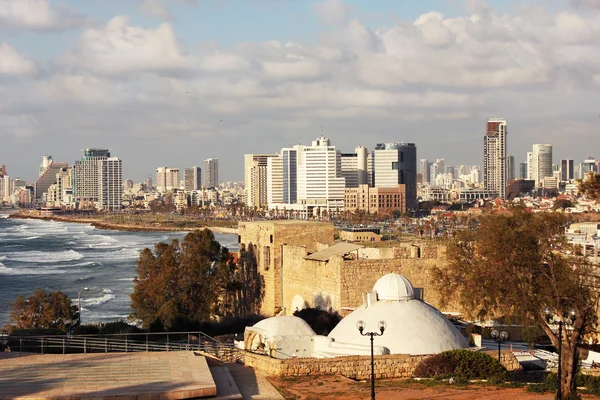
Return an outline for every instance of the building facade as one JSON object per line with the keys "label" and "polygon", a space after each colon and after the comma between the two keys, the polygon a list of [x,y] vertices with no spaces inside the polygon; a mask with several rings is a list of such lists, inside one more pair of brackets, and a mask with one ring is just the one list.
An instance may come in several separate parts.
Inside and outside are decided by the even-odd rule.
{"label": "building facade", "polygon": [[202,185],[201,182],[201,168],[196,166],[192,166],[194,167],[184,169],[184,190],[187,191],[200,190]]}
{"label": "building facade", "polygon": [[484,139],[484,185],[486,189],[496,192],[500,198],[506,198],[507,166],[506,158],[507,144],[507,124],[505,119],[493,118],[487,120],[486,127],[486,133]]}
{"label": "building facade", "polygon": [[218,166],[218,158],[209,158],[204,161],[204,180],[205,184],[204,185],[206,189],[214,188],[218,188],[219,181]]}
{"label": "building facade", "polygon": [[553,172],[552,167],[552,145],[548,144],[534,144],[531,159],[531,170],[532,176],[529,178],[535,181],[536,187],[541,187],[544,177],[551,177]]}
{"label": "building facade", "polygon": [[76,202],[90,204],[98,202],[100,198],[100,191],[99,187],[100,183],[99,162],[111,157],[109,149],[87,148],[84,153],[84,155],[80,160],[76,161],[73,168],[74,174],[74,194]]}
{"label": "building facade", "polygon": [[560,168],[561,176],[561,181],[566,182],[567,182],[574,179],[574,160],[570,159],[563,159],[565,160],[561,160]]}
{"label": "building facade", "polygon": [[116,157],[110,157],[105,159],[99,160],[99,205],[103,210],[112,211],[117,211],[121,209],[122,205],[122,160]]}
{"label": "building facade", "polygon": [[373,164],[374,187],[383,188],[397,187],[400,184],[405,185],[406,189],[406,207],[413,210],[416,209],[417,203],[416,189],[417,159],[417,150],[414,143],[386,143],[382,144],[377,144],[372,154]]}
{"label": "building facade", "polygon": [[356,188],[346,188],[344,200],[344,210],[353,212],[358,210],[373,213],[391,214],[395,211],[402,213],[406,212],[406,185],[399,185],[392,187],[378,188],[380,187],[371,188],[366,183]]}
{"label": "building facade", "polygon": [[56,179],[57,174],[63,169],[67,169],[69,164],[62,162],[53,162],[51,161],[46,168],[46,169],[38,178],[34,184],[34,197],[37,201],[41,201],[41,200],[48,190],[52,184],[56,183],[57,177]]}
{"label": "building facade", "polygon": [[245,157],[244,167],[245,185],[245,203],[247,207],[256,207],[260,208],[268,206],[268,179],[267,175],[268,170],[267,166],[269,158],[277,157],[277,154],[246,154]]}
{"label": "building facade", "polygon": [[283,176],[283,158],[281,154],[276,157],[269,157],[267,160],[267,204],[279,204],[284,203]]}

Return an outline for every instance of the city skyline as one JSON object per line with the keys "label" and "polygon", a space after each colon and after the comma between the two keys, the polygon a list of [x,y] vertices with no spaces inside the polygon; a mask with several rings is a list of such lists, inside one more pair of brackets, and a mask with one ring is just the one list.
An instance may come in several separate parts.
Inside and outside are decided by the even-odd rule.
{"label": "city skyline", "polygon": [[309,141],[323,131],[344,152],[351,152],[356,144],[372,150],[377,142],[412,142],[419,148],[417,158],[446,159],[448,164],[483,164],[481,150],[482,120],[503,117],[511,124],[507,151],[519,166],[534,143],[552,143],[554,160],[574,159],[577,164],[591,155],[598,157],[600,121],[594,99],[600,84],[600,69],[592,56],[599,48],[593,39],[599,32],[600,5],[593,1],[428,1],[408,3],[328,0],[299,2],[265,0],[216,2],[127,0],[106,4],[81,1],[28,1],[0,0],[0,58],[9,62],[0,63],[0,99],[0,121],[0,157],[12,176],[34,181],[40,155],[52,154],[56,160],[71,162],[87,146],[113,149],[123,161],[123,176],[141,182],[161,165],[190,167],[209,157],[221,158],[219,181],[243,180],[243,154],[261,153],[263,147],[284,148]]}

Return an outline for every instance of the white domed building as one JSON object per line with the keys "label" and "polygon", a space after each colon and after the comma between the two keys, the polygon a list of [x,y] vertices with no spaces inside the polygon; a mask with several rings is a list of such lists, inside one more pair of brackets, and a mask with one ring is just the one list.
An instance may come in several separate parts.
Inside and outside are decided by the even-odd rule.
{"label": "white domed building", "polygon": [[448,350],[467,348],[466,339],[442,313],[430,305],[420,300],[415,299],[413,286],[407,278],[398,274],[387,274],[378,280],[373,288],[373,292],[367,295],[368,302],[355,310],[341,321],[328,336],[336,343],[347,343],[369,345],[370,341],[369,337],[362,336],[357,327],[358,321],[363,321],[365,325],[365,331],[378,331],[378,321],[385,321],[387,326],[382,336],[375,338],[375,344],[386,348],[389,354],[405,354],[418,355],[435,354]]}
{"label": "white domed building", "polygon": [[467,348],[467,343],[464,337],[444,315],[435,308],[419,299],[415,299],[413,286],[407,278],[399,274],[392,273],[384,276],[377,281],[372,292],[366,294],[366,303],[341,320],[327,337],[315,335],[311,328],[300,318],[290,316],[269,318],[261,321],[252,327],[246,328],[244,344],[240,343],[246,350],[255,351],[259,349],[275,358],[302,357],[332,357],[346,355],[370,355],[370,336],[362,336],[357,326],[360,320],[364,323],[365,332],[379,332],[379,321],[384,321],[386,325],[385,331],[375,339],[374,354],[399,354],[422,355],[436,354],[448,350]]}

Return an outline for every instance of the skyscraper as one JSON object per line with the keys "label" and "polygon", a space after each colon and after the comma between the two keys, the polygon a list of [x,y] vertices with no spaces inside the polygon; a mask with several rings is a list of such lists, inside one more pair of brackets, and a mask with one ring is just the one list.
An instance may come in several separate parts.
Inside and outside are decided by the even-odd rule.
{"label": "skyscraper", "polygon": [[506,120],[497,118],[487,119],[486,128],[486,133],[484,139],[484,184],[486,189],[496,192],[500,198],[506,198],[506,182],[507,174],[506,170],[507,126]]}
{"label": "skyscraper", "polygon": [[362,146],[357,146],[354,153],[341,153],[341,167],[342,175],[345,179],[345,184],[346,188],[356,188],[361,184],[368,184],[368,173],[367,162],[368,158],[367,154],[368,152],[366,148]]}
{"label": "skyscraper", "polygon": [[298,155],[301,154],[303,146],[297,145],[292,148],[283,148],[281,152],[282,162],[282,202],[286,204],[295,204],[298,199],[297,193],[298,187]]}
{"label": "skyscraper", "polygon": [[536,187],[541,187],[544,177],[552,177],[552,145],[548,144],[534,144],[533,147],[531,162],[531,169],[532,175],[531,179],[535,181]]}
{"label": "skyscraper", "polygon": [[429,183],[430,181],[430,165],[427,159],[420,159],[419,164],[420,166],[419,170],[422,176],[423,183]]}
{"label": "skyscraper", "polygon": [[268,194],[267,179],[267,162],[269,158],[277,157],[277,154],[245,154],[244,170],[245,182],[245,203],[247,207],[266,207],[267,205]]}
{"label": "skyscraper", "polygon": [[267,160],[267,204],[280,204],[284,203],[283,192],[283,158],[281,154],[276,157],[269,157]]}
{"label": "skyscraper", "polygon": [[209,158],[204,161],[204,176],[205,188],[209,189],[218,187],[219,180],[218,173],[218,158]]}
{"label": "skyscraper", "polygon": [[39,175],[37,176],[42,176],[42,175],[46,170],[52,162],[52,156],[43,155],[42,158],[42,163],[40,164],[39,171]]}
{"label": "skyscraper", "polygon": [[122,161],[116,156],[98,160],[99,172],[99,203],[102,209],[111,211],[115,211],[121,209],[122,197]]}
{"label": "skyscraper", "polygon": [[372,154],[373,159],[374,179],[374,187],[397,187],[398,183],[406,185],[406,205],[407,209],[415,210],[417,205],[416,194],[417,154],[415,143],[385,143],[383,144],[377,144]]}
{"label": "skyscraper", "polygon": [[507,158],[507,181],[514,180],[515,178],[515,160],[514,156],[510,155]]}
{"label": "skyscraper", "polygon": [[108,149],[86,148],[82,158],[75,162],[73,169],[74,178],[73,193],[75,201],[78,202],[80,207],[84,205],[89,206],[95,205],[105,209],[114,210],[120,208],[122,191],[122,161],[115,157],[111,157],[110,153]]}
{"label": "skyscraper", "polygon": [[522,179],[527,179],[528,177],[528,175],[527,170],[528,172],[527,166],[527,162],[524,162],[519,164],[519,173],[520,171],[519,178]]}
{"label": "skyscraper", "polygon": [[560,168],[561,176],[561,181],[566,182],[574,179],[574,160],[570,159],[563,159],[565,160],[561,160]]}

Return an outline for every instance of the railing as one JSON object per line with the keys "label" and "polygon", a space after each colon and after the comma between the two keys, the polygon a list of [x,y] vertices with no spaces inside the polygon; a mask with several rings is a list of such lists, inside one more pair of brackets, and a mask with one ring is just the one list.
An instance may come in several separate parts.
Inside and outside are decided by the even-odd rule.
{"label": "railing", "polygon": [[42,336],[8,336],[6,345],[12,353],[18,351],[20,355],[25,352],[45,354],[90,353],[136,352],[177,351],[197,351],[226,362],[236,362],[241,359],[241,355],[237,348],[231,343],[223,343],[201,332],[169,332],[165,333],[140,333],[93,335],[80,335],[62,336],[58,335]]}

